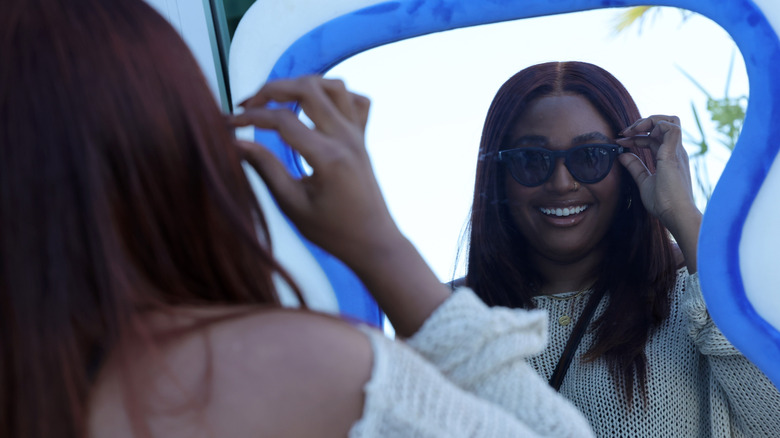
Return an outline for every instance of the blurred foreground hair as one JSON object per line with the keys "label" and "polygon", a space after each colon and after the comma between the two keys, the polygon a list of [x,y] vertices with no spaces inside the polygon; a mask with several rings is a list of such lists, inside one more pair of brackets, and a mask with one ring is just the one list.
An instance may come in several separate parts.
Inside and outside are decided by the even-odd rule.
{"label": "blurred foreground hair", "polygon": [[152,342],[139,320],[143,312],[183,305],[254,303],[279,306],[271,278],[276,273],[290,281],[271,256],[269,238],[262,212],[247,180],[226,123],[194,58],[175,30],[142,0],[24,0],[4,3],[0,19],[0,49],[5,63],[0,70],[0,357],[0,436],[34,438],[86,436],[87,399],[92,375],[104,354],[123,341]]}

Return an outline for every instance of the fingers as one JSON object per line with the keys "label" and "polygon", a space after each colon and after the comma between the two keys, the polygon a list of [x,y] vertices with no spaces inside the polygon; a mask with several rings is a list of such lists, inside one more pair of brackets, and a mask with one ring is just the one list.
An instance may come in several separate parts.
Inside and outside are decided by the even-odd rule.
{"label": "fingers", "polygon": [[684,152],[679,118],[675,116],[655,115],[647,118],[640,119],[619,133],[623,138],[617,138],[616,143],[624,147],[635,148],[649,148],[655,161],[679,159],[680,151]]}
{"label": "fingers", "polygon": [[654,115],[649,117],[640,119],[622,131],[621,131],[620,135],[627,137],[641,133],[651,133],[659,124],[676,125],[678,129],[680,126],[680,119],[676,116],[658,115]]}
{"label": "fingers", "polygon": [[239,126],[253,125],[262,129],[273,130],[279,133],[284,142],[301,154],[313,166],[317,166],[318,156],[324,152],[323,148],[330,143],[321,141],[321,134],[307,127],[292,111],[285,109],[250,108],[243,113],[234,116],[230,118],[232,124]]}
{"label": "fingers", "polygon": [[291,207],[295,206],[299,207],[305,205],[305,194],[301,192],[301,187],[289,173],[283,164],[274,155],[271,151],[260,145],[252,142],[240,140],[236,140],[235,144],[244,160],[248,162],[258,173],[266,184],[276,200],[284,211],[290,211]]}
{"label": "fingers", "polygon": [[[292,180],[279,161],[265,149],[248,142],[239,143],[248,161],[254,166],[267,182],[283,210],[289,209],[299,213],[304,222],[312,218],[313,196],[321,201],[331,195],[317,190],[328,187],[335,193],[344,193],[344,181],[353,181],[348,175],[369,181],[374,178],[365,146],[364,135],[370,104],[368,98],[348,92],[342,81],[311,76],[290,80],[281,80],[266,84],[255,96],[242,103],[246,111],[228,118],[232,124],[238,126],[254,125],[258,128],[277,132],[286,144],[305,158],[313,170],[312,176],[301,180]],[[298,101],[315,126],[311,128],[299,119],[296,113],[286,108],[269,106],[271,102],[285,102]],[[332,204],[342,202],[329,200]],[[313,192],[312,187],[319,188]]]}
{"label": "fingers", "polygon": [[638,187],[642,188],[648,178],[652,176],[649,170],[637,155],[630,153],[625,153],[618,156],[619,162],[625,167],[636,183]]}
{"label": "fingers", "polygon": [[365,113],[365,102],[361,99],[356,99],[356,95],[348,91],[342,81],[337,79],[327,79],[317,76],[305,76],[295,79],[277,80],[266,84],[254,95],[240,104],[244,108],[250,108],[263,107],[272,101],[279,102],[298,102],[305,113],[316,124],[317,128],[329,134],[338,132],[350,123],[361,124],[363,119],[368,117]]}
{"label": "fingers", "polygon": [[649,133],[641,133],[643,134],[638,134],[616,139],[616,143],[621,146],[635,150],[646,148],[650,150],[653,157],[656,157],[661,144],[655,137],[651,137]]}
{"label": "fingers", "polygon": [[332,100],[341,113],[350,121],[357,124],[363,129],[365,129],[368,119],[370,105],[370,101],[367,97],[348,91],[343,81],[336,79],[332,80],[324,79],[322,85],[326,93]]}
{"label": "fingers", "polygon": [[679,118],[675,116],[656,115],[646,118],[640,119],[619,133],[624,138],[617,140],[624,142],[631,141],[636,147],[647,147],[654,148],[664,143],[673,144],[681,143],[681,130]]}
{"label": "fingers", "polygon": [[356,95],[348,91],[343,81],[338,79],[321,79],[320,84],[327,95],[341,114],[345,116],[349,121],[359,123],[360,117],[359,110],[356,106]]}
{"label": "fingers", "polygon": [[626,138],[615,141],[622,146],[644,147],[650,149],[654,166],[654,174],[652,174],[638,156],[629,153],[620,155],[618,159],[631,175],[639,189],[643,203],[648,212],[660,218],[665,225],[674,224],[674,219],[668,219],[668,212],[692,203],[691,182],[687,154],[682,144],[681,131],[678,117],[655,115],[638,121],[621,132]]}

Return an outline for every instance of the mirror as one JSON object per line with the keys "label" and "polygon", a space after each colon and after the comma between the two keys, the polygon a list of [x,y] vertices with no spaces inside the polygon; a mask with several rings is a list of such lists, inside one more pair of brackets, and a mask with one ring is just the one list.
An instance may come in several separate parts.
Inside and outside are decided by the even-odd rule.
{"label": "mirror", "polygon": [[[715,98],[748,96],[748,82],[744,62],[733,40],[721,27],[706,17],[674,8],[650,9],[643,22],[618,33],[616,25],[629,8],[605,9],[512,21],[443,32],[385,45],[353,56],[330,69],[325,76],[343,79],[350,88],[372,98],[372,110],[367,133],[367,143],[374,167],[391,211],[404,233],[411,239],[443,282],[465,275],[465,251],[455,270],[460,236],[467,221],[472,198],[477,152],[484,118],[495,92],[506,79],[526,66],[551,60],[581,60],[604,67],[622,81],[636,100],[642,114],[677,114],[687,135],[686,147],[707,186],[697,192],[700,209],[706,206],[708,188],[714,186],[731,152],[723,144],[707,109],[707,96],[698,85]],[[699,157],[701,136],[691,106],[695,106],[710,150]]]}
{"label": "mirror", "polygon": [[[780,197],[780,162],[778,158],[780,130],[776,115],[780,110],[780,38],[780,4],[772,0],[723,1],[719,0],[676,0],[666,5],[694,10],[718,23],[732,37],[743,54],[752,92],[750,105],[739,141],[707,206],[699,242],[699,272],[709,312],[726,336],[776,383],[780,383],[780,295],[773,292],[780,281],[780,271],[775,266],[780,246],[780,233],[769,223],[780,214],[776,200]],[[242,19],[231,46],[230,79],[234,103],[251,95],[265,80],[324,72],[354,54],[385,44],[435,32],[497,22],[615,6],[635,6],[634,1],[572,0],[566,1],[528,0],[481,2],[462,0],[422,1],[342,0],[327,2],[315,0],[257,1]],[[326,273],[342,312],[367,321],[375,321],[375,307],[352,273],[332,258],[309,245],[310,252]],[[265,144],[281,158],[292,174],[301,175],[302,167],[296,156],[276,137],[258,131],[241,133]],[[639,91],[628,76],[613,68],[614,72],[636,97]],[[290,17],[289,8],[296,8],[295,20],[278,20],[280,16]],[[659,111],[685,113],[665,105]],[[669,50],[679,42],[675,41],[662,49]],[[656,112],[640,103],[644,112]]]}

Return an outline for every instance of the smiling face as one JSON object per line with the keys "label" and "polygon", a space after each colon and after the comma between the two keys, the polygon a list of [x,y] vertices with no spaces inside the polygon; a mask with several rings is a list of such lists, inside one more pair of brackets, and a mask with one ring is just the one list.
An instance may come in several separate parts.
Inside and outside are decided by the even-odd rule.
{"label": "smiling face", "polygon": [[[527,187],[519,184],[506,171],[505,182],[510,215],[530,246],[533,259],[540,257],[558,263],[573,263],[590,258],[594,263],[601,259],[601,243],[613,221],[621,195],[621,175],[617,159],[610,172],[603,180],[593,184],[577,182],[564,165],[563,158],[557,158],[552,175],[547,181],[537,187]],[[568,150],[575,146],[590,143],[612,143],[616,133],[611,130],[608,123],[586,99],[578,95],[566,94],[543,97],[531,102],[515,123],[507,140],[511,147],[541,147],[554,151]]]}

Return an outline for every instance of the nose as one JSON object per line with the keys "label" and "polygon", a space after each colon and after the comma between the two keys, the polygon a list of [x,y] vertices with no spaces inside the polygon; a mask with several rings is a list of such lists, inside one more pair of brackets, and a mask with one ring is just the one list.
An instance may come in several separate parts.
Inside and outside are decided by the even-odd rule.
{"label": "nose", "polygon": [[565,165],[563,157],[556,159],[554,170],[550,178],[545,184],[548,190],[558,194],[564,194],[574,190],[576,181]]}

